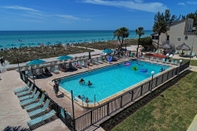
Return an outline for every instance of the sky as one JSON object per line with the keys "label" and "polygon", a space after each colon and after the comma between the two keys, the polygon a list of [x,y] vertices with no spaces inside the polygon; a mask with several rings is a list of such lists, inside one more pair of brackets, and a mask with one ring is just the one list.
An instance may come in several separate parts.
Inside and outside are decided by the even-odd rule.
{"label": "sky", "polygon": [[197,4],[196,0],[186,1],[188,0],[124,0],[0,0],[0,31],[9,30],[115,30],[121,27],[125,27],[130,30],[134,30],[138,28],[138,27],[142,27],[146,30],[151,30],[154,23],[154,15],[158,12],[163,12],[167,9],[169,9],[171,13],[178,16],[181,15],[185,15],[189,13],[194,13],[197,9]]}

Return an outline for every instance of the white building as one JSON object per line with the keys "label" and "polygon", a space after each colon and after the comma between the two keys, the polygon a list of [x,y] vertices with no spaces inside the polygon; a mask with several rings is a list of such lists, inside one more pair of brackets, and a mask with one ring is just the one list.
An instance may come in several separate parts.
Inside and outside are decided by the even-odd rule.
{"label": "white building", "polygon": [[[182,44],[184,43],[190,47],[191,49],[193,46],[193,52],[196,52],[197,54],[197,35],[194,34],[194,31],[197,29],[193,27],[193,24],[194,20],[190,18],[187,18],[187,19],[179,21],[170,26],[168,31],[166,33],[162,33],[159,38],[159,43],[160,45],[164,43],[169,43],[175,51],[177,46]],[[158,37],[152,37],[154,38],[153,41],[158,42]]]}

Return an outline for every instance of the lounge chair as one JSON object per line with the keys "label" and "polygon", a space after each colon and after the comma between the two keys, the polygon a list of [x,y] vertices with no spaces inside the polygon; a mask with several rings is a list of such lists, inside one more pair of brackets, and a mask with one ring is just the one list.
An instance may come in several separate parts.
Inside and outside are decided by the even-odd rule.
{"label": "lounge chair", "polygon": [[179,54],[179,51],[177,49],[174,54]]}
{"label": "lounge chair", "polygon": [[174,64],[174,60],[172,59],[170,63],[173,64]]}
{"label": "lounge chair", "polygon": [[23,108],[24,106],[32,103],[36,101],[38,98],[40,94],[40,92],[38,90],[37,92],[32,99],[28,99],[21,102],[20,103],[20,104]]}
{"label": "lounge chair", "polygon": [[71,61],[68,63],[68,69],[65,71],[74,71],[79,70],[74,66],[73,65]]}
{"label": "lounge chair", "polygon": [[31,128],[29,129],[33,129],[31,127],[46,120],[50,118],[56,114],[57,113],[53,110],[51,110],[51,111],[46,114],[45,114],[41,116],[31,120],[27,122],[27,125]]}
{"label": "lounge chair", "polygon": [[28,71],[27,74],[31,79],[35,79],[36,77],[37,76],[33,75],[32,71]]}
{"label": "lounge chair", "polygon": [[66,63],[62,64],[58,64],[58,69],[62,71],[62,72],[66,72],[67,70]]}
{"label": "lounge chair", "polygon": [[99,57],[98,60],[99,63],[103,64],[105,62],[102,61],[102,57]]}
{"label": "lounge chair", "polygon": [[178,65],[178,61],[176,60],[175,59],[173,65]]}
{"label": "lounge chair", "polygon": [[158,57],[154,60],[157,62],[159,62],[160,61]]}
{"label": "lounge chair", "polygon": [[152,57],[149,59],[152,61],[154,61],[154,58]]}
{"label": "lounge chair", "polygon": [[132,51],[129,55],[130,57],[134,57],[134,53],[133,55]]}
{"label": "lounge chair", "polygon": [[43,101],[44,103],[45,94],[43,93],[39,101],[35,103],[33,103],[29,105],[24,107],[27,111],[31,110],[42,105]]}
{"label": "lounge chair", "polygon": [[95,57],[94,59],[96,64],[98,64],[96,65],[100,64],[98,61],[98,57]]}
{"label": "lounge chair", "polygon": [[170,64],[169,59],[166,59],[165,63],[169,64],[169,62]]}
{"label": "lounge chair", "polygon": [[33,89],[34,84],[32,84],[28,90],[21,92],[15,94],[19,97],[30,94]]}
{"label": "lounge chair", "polygon": [[74,64],[75,67],[79,69],[82,69],[82,67],[80,63],[81,62],[75,61]]}
{"label": "lounge chair", "polygon": [[81,65],[81,66],[87,68],[87,64],[86,60],[81,60],[79,61]]}
{"label": "lounge chair", "polygon": [[53,76],[52,75],[52,74],[47,67],[45,67],[43,73],[42,74],[47,77]]}
{"label": "lounge chair", "polygon": [[33,98],[36,93],[37,89],[38,88],[34,88],[34,92],[33,90],[32,94],[20,97],[19,98],[20,101],[23,101],[27,99]]}
{"label": "lounge chair", "polygon": [[191,51],[188,51],[187,54],[187,56],[190,56],[191,55]]}
{"label": "lounge chair", "polygon": [[143,59],[144,61],[145,57],[144,54],[143,56],[142,54],[141,59]]}
{"label": "lounge chair", "polygon": [[191,57],[197,56],[196,55],[196,53],[194,52],[192,52]]}
{"label": "lounge chair", "polygon": [[162,63],[165,63],[166,62],[164,57],[163,59],[162,57]]}
{"label": "lounge chair", "polygon": [[103,64],[103,62],[99,60],[99,57],[94,58],[96,59],[96,62],[100,63],[98,64]]}
{"label": "lounge chair", "polygon": [[36,110],[31,111],[33,112],[28,112],[29,117],[32,117],[42,113],[46,111],[49,105],[50,101],[51,100],[47,99],[43,107]]}
{"label": "lounge chair", "polygon": [[59,72],[60,71],[56,69],[54,65],[53,67],[52,65],[51,70],[53,73],[58,74]]}
{"label": "lounge chair", "polygon": [[107,63],[108,62],[105,57],[101,57],[101,61],[105,63]]}
{"label": "lounge chair", "polygon": [[91,61],[92,64],[96,65],[100,64],[93,59],[95,58],[92,58]]}
{"label": "lounge chair", "polygon": [[14,93],[17,93],[28,90],[28,89],[30,85],[30,81],[28,81],[25,87],[18,88],[14,90]]}

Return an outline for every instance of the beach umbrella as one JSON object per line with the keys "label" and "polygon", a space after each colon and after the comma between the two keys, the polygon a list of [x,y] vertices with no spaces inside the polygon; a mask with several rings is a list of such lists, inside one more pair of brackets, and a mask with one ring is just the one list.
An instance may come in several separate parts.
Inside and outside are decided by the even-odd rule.
{"label": "beach umbrella", "polygon": [[110,54],[114,51],[111,49],[106,49],[101,52],[108,54]]}
{"label": "beach umbrella", "polygon": [[24,46],[26,46],[26,44],[22,43],[20,44],[20,48]]}
{"label": "beach umbrella", "polygon": [[43,43],[37,43],[38,47],[39,46]]}
{"label": "beach umbrella", "polygon": [[83,42],[81,41],[83,40],[78,40],[79,43]]}
{"label": "beach umbrella", "polygon": [[45,63],[47,61],[42,60],[37,58],[38,59],[35,59],[27,63],[27,65],[36,65]]}
{"label": "beach umbrella", "polygon": [[171,45],[167,44],[169,43],[165,43],[161,45],[160,44],[159,48],[166,49],[171,49],[172,48]]}
{"label": "beach umbrella", "polygon": [[72,58],[72,57],[67,55],[63,55],[61,56],[60,56],[56,59],[60,60],[64,60],[64,61]]}
{"label": "beach umbrella", "polygon": [[176,47],[177,50],[188,51],[190,50],[190,47],[184,43]]}
{"label": "beach umbrella", "polygon": [[14,44],[9,44],[6,46],[11,47],[16,47],[16,45]]}
{"label": "beach umbrella", "polygon": [[35,43],[28,43],[29,45],[30,48],[32,46],[30,45],[35,45]]}
{"label": "beach umbrella", "polygon": [[51,42],[47,42],[46,45],[51,45]]}
{"label": "beach umbrella", "polygon": [[56,41],[57,44],[62,44],[62,42],[60,41]]}

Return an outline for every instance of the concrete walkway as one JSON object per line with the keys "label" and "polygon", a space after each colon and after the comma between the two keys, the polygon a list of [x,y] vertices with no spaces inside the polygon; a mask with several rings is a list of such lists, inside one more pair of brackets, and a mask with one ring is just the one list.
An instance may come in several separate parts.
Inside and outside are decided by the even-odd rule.
{"label": "concrete walkway", "polygon": [[[19,73],[14,70],[10,71],[8,71],[0,74],[1,75],[0,86],[0,129],[1,131],[5,129],[11,129],[5,131],[13,131],[14,129],[16,130],[19,126],[19,129],[27,129],[29,128],[26,122],[30,120],[29,115],[28,117],[27,111],[20,106],[18,97],[14,94],[13,90],[20,87],[24,87],[25,86],[24,82],[20,79]],[[60,119],[57,119],[40,127],[34,130],[37,131],[69,131],[69,129],[64,125]]]}

